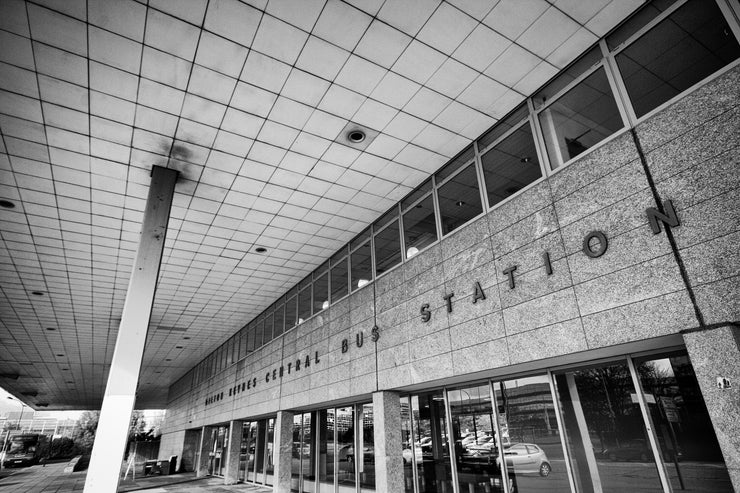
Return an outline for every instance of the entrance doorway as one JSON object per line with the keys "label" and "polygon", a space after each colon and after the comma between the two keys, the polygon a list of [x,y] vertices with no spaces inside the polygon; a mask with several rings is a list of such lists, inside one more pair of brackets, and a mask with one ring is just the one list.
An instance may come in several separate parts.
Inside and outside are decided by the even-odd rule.
{"label": "entrance doorway", "polygon": [[274,418],[251,421],[244,421],[241,432],[242,436],[240,450],[238,481],[269,486],[274,484]]}

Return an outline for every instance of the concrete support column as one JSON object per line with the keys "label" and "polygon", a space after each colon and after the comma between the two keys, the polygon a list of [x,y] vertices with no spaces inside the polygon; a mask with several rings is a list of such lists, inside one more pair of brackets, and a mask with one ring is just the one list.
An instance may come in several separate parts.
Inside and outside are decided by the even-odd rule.
{"label": "concrete support column", "polygon": [[227,450],[227,459],[224,480],[224,484],[228,485],[238,483],[238,478],[240,455],[243,421],[235,420],[230,423],[228,447]]}
{"label": "concrete support column", "polygon": [[212,437],[211,427],[203,427],[201,433],[201,439],[199,447],[199,452],[195,468],[196,476],[199,477],[207,476],[209,472],[208,470],[210,462],[213,445],[211,437]]}
{"label": "concrete support column", "polygon": [[274,463],[274,482],[273,491],[277,493],[289,493],[291,489],[291,479],[293,436],[293,421],[294,413],[287,411],[278,411],[275,421],[274,438],[274,448],[275,452]]}
{"label": "concrete support column", "polygon": [[[740,413],[740,326],[729,324],[725,326],[698,331],[683,333],[685,344],[705,401],[721,449],[735,490],[740,492],[740,421],[738,417]],[[725,387],[728,382],[731,387]]]}
{"label": "concrete support column", "polygon": [[99,421],[84,489],[85,493],[113,493],[117,490],[132,412],[134,407],[139,376],[160,266],[175,185],[179,172],[155,165],[152,170],[152,178],[143,219],[141,236],[127,292],[103,401]]}
{"label": "concrete support column", "polygon": [[382,391],[373,393],[373,416],[375,459],[376,490],[388,493],[404,493],[404,474],[402,449],[400,397],[398,393]]}

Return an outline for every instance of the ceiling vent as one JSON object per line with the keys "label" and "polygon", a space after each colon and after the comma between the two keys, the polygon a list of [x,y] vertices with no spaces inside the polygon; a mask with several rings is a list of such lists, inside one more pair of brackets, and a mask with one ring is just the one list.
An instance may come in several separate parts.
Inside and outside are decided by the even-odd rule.
{"label": "ceiling vent", "polygon": [[339,134],[335,141],[336,142],[353,148],[361,151],[366,149],[380,133],[377,131],[350,121]]}

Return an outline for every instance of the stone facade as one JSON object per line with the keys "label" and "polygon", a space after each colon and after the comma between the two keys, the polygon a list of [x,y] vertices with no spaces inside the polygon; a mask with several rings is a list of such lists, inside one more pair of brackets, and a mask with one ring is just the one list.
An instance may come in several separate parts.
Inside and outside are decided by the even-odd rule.
{"label": "stone facade", "polygon": [[[740,69],[733,67],[632,129],[623,130],[601,145],[339,302],[236,363],[216,377],[193,387],[186,381],[171,392],[161,454],[177,453],[177,442],[183,430],[231,420],[272,415],[281,410],[320,408],[330,403],[369,401],[374,392],[429,387],[577,360],[586,361],[610,352],[617,354],[624,343],[632,350],[676,342],[683,331],[692,361],[714,337],[734,341],[735,360],[726,364],[736,381],[734,394],[705,395],[712,416],[730,411],[738,415],[737,322],[740,317],[740,210],[736,201],[740,184],[740,97]],[[674,205],[681,225],[653,234],[645,209],[660,208],[667,199]],[[593,231],[602,231],[608,240],[607,252],[595,259],[584,254],[583,238]],[[735,429],[722,444],[728,466],[738,488],[738,434]],[[713,383],[704,362],[695,362],[703,390],[710,393]],[[548,252],[552,273],[547,273],[543,253]],[[422,305],[428,305],[429,320],[423,322]],[[217,402],[205,404],[209,396],[224,394]],[[379,340],[373,341],[373,327],[378,327]],[[512,287],[507,270],[514,266]],[[719,333],[710,327],[724,326]]]}

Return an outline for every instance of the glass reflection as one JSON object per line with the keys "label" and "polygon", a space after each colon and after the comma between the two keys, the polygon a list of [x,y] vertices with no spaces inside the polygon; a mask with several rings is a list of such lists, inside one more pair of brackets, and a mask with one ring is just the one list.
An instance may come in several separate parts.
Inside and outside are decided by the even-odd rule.
{"label": "glass reflection", "polygon": [[331,302],[333,303],[348,294],[348,259],[346,257],[338,261],[332,261],[331,276]]}
{"label": "glass reflection", "polygon": [[409,397],[404,397],[400,399],[401,420],[402,454],[404,471],[404,493],[412,493],[414,490],[414,464],[421,460],[422,453],[420,447],[416,445],[412,435],[411,412],[411,403]]}
{"label": "glass reflection", "polygon": [[358,450],[361,451],[361,455],[358,454],[357,462],[361,491],[375,491],[375,456],[374,437],[373,408],[372,404],[364,404],[362,407],[361,426],[362,432],[358,437],[359,441]]}
{"label": "glass reflection", "polygon": [[329,295],[328,274],[324,273],[315,279],[313,285],[314,294],[313,305],[313,314],[317,313],[327,308],[329,303]]}
{"label": "glass reflection", "polygon": [[732,491],[732,485],[692,366],[684,350],[669,356],[646,358],[635,360],[636,367],[658,439],[661,455],[666,466],[669,480],[675,491],[697,492]]}
{"label": "glass reflection", "polygon": [[351,280],[352,292],[368,284],[373,279],[370,242],[368,241],[359,247],[351,255]]}
{"label": "glass reflection", "polygon": [[355,492],[356,481],[355,476],[354,441],[354,410],[352,406],[336,409],[337,451],[337,479],[338,491],[341,493]]}
{"label": "glass reflection", "polygon": [[562,411],[569,453],[578,489],[585,492],[600,491],[604,493],[620,493],[625,491],[658,492],[663,491],[628,366],[624,363],[614,363],[601,366],[564,372],[555,375],[559,401]]}
{"label": "glass reflection", "polygon": [[443,235],[450,233],[481,213],[482,208],[475,165],[471,164],[441,186],[437,190]]}
{"label": "glass reflection", "polygon": [[376,268],[376,275],[379,275],[393,267],[401,262],[400,230],[397,218],[393,223],[375,235],[374,243]]}
{"label": "glass reflection", "polygon": [[555,168],[577,156],[623,127],[623,123],[603,67],[601,67],[562,96],[538,115],[551,164]]}
{"label": "glass reflection", "polygon": [[319,447],[318,451],[319,459],[317,475],[320,487],[320,491],[334,491],[335,471],[335,413],[334,409],[320,410],[318,416],[318,433]]}
{"label": "glass reflection", "polygon": [[264,452],[264,457],[265,473],[263,479],[264,484],[269,485],[273,485],[274,471],[274,419],[263,420],[266,424],[266,442]]}
{"label": "glass reflection", "polygon": [[442,390],[411,397],[412,421],[416,437],[415,450],[419,452],[416,459],[417,473],[420,493],[452,493],[453,490],[449,450],[445,423],[446,415]]}
{"label": "glass reflection", "polygon": [[298,295],[298,314],[299,324],[311,317],[311,285],[301,290]]}
{"label": "glass reflection", "polygon": [[558,429],[555,409],[547,376],[543,375],[497,382],[494,386],[505,458],[509,475],[512,481],[516,481],[518,491],[525,493],[537,491],[560,492],[571,492],[570,488],[561,439]]}
{"label": "glass reflection", "polygon": [[408,210],[403,216],[405,247],[407,259],[411,257],[427,246],[437,241],[436,223],[432,196],[430,195]]}
{"label": "glass reflection", "polygon": [[498,442],[489,388],[488,385],[448,391],[451,416],[457,474],[460,490],[471,493],[503,490],[503,483],[500,459],[500,446]]}

